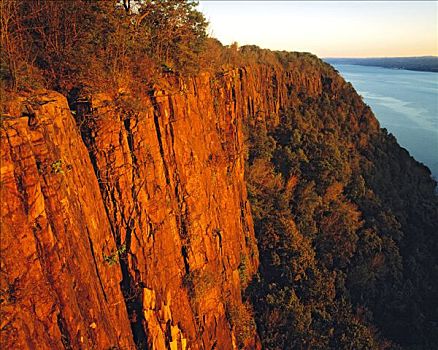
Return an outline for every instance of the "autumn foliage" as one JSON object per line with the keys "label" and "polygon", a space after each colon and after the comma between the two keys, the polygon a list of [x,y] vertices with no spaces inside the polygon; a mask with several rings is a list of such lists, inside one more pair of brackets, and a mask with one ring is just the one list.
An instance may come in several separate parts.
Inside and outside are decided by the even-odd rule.
{"label": "autumn foliage", "polygon": [[436,268],[438,200],[434,190],[436,184],[425,167],[412,159],[385,130],[373,131],[359,121],[371,112],[350,85],[346,83],[335,91],[328,83],[316,99],[302,94],[294,105],[280,111],[280,118],[277,123],[274,116],[264,119],[249,115],[246,121],[248,150],[246,176],[260,255],[259,273],[246,292],[253,302],[258,329],[262,342],[267,349],[431,349],[438,341],[437,311],[438,277]]}
{"label": "autumn foliage", "polygon": [[[227,304],[226,315],[238,346],[244,347],[256,329],[265,349],[433,349],[438,343],[438,199],[435,192],[436,184],[427,168],[415,161],[386,130],[380,129],[369,107],[364,104],[351,85],[343,81],[335,88],[331,82],[338,73],[311,54],[274,52],[251,46],[238,47],[237,42],[225,48],[218,40],[206,36],[207,19],[196,9],[197,2],[184,0],[86,0],[64,1],[38,0],[2,0],[1,5],[1,32],[0,75],[3,91],[32,90],[43,88],[56,90],[70,97],[84,90],[114,92],[116,106],[130,118],[133,107],[121,95],[135,96],[152,91],[156,81],[211,71],[212,83],[237,67],[263,67],[264,72],[282,70],[288,75],[291,64],[306,80],[309,69],[317,71],[322,93],[311,95],[304,90],[297,93],[295,84],[287,85],[288,107],[278,102],[281,96],[273,95],[271,105],[281,107],[276,115],[260,116],[257,111],[245,117],[247,155],[245,173],[260,258],[259,271],[254,279],[247,275],[245,259],[241,261],[237,270],[247,303],[241,305]],[[183,278],[195,310],[213,285],[218,283],[208,271],[193,270]],[[112,254],[127,255],[119,249],[106,256],[106,262],[121,262]],[[266,83],[276,87],[281,83],[273,79]],[[135,108],[142,109],[141,102]]]}
{"label": "autumn foliage", "polygon": [[122,0],[102,1],[88,0],[66,1],[34,0],[4,0],[1,5],[2,49],[1,58],[1,77],[3,82],[15,89],[46,87],[65,92],[76,86],[83,85],[90,85],[102,88],[111,84],[120,87],[124,87],[134,80],[148,82],[163,69],[169,71],[196,72],[200,55],[206,36],[206,21],[202,14],[196,10],[196,2],[181,0],[163,0],[159,1],[137,0]]}

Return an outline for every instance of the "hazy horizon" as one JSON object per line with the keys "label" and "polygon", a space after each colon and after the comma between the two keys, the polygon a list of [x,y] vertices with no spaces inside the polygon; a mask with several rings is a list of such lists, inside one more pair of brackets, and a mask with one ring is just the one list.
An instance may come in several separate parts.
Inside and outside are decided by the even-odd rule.
{"label": "hazy horizon", "polygon": [[253,44],[265,49],[310,52],[324,58],[370,58],[438,56],[438,6],[436,1],[373,1],[369,2],[341,1],[337,2],[333,1],[200,1],[199,8],[210,22],[209,33],[226,45],[236,42],[241,46]]}
{"label": "hazy horizon", "polygon": [[413,56],[372,56],[364,57],[366,56],[357,57],[343,56],[343,57],[323,56],[320,58],[327,59],[334,58],[353,59],[363,59],[374,58],[378,58],[382,59],[383,58],[417,58],[430,57],[434,57],[438,58],[438,55],[417,55]]}

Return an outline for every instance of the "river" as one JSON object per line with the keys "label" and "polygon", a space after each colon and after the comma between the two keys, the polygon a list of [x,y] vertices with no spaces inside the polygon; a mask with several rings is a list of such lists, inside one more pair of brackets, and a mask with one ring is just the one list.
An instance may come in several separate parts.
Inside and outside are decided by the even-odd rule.
{"label": "river", "polygon": [[438,180],[438,73],[409,71],[376,67],[353,65],[339,65],[334,66],[344,78],[352,84],[367,104],[371,107],[381,126],[385,128],[397,138],[399,144],[408,150],[411,155],[418,161],[426,165],[431,171],[434,178]]}

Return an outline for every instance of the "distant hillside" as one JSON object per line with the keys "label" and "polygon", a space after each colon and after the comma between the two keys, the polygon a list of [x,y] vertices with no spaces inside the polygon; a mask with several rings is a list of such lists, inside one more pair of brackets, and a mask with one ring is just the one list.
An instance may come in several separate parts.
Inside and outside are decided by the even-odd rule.
{"label": "distant hillside", "polygon": [[374,58],[329,58],[323,59],[327,62],[331,64],[348,64],[370,66],[375,66],[387,68],[400,69],[410,70],[417,71],[438,72],[438,56],[425,56],[421,57],[396,57]]}

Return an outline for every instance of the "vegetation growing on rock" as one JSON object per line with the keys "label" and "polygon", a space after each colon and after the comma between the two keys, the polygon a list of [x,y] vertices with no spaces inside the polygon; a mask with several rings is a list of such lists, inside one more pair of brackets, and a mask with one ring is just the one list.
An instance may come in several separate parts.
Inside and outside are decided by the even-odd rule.
{"label": "vegetation growing on rock", "polygon": [[[2,229],[8,249],[2,248],[1,301],[7,323],[3,330],[7,344],[32,348],[34,342],[73,349],[81,346],[135,347],[198,346],[255,348],[260,341],[266,349],[429,349],[438,343],[438,237],[438,201],[429,170],[414,160],[379,123],[355,91],[328,65],[309,53],[272,52],[235,44],[226,47],[206,35],[206,21],[193,1],[177,0],[67,1],[2,0],[1,8],[2,41],[1,64],[2,97],[10,99],[2,107],[2,166],[2,188],[6,193],[2,208]],[[31,340],[22,326],[35,320]],[[60,94],[37,89],[54,89],[69,97],[70,106]],[[17,226],[21,236],[16,240]]]}

